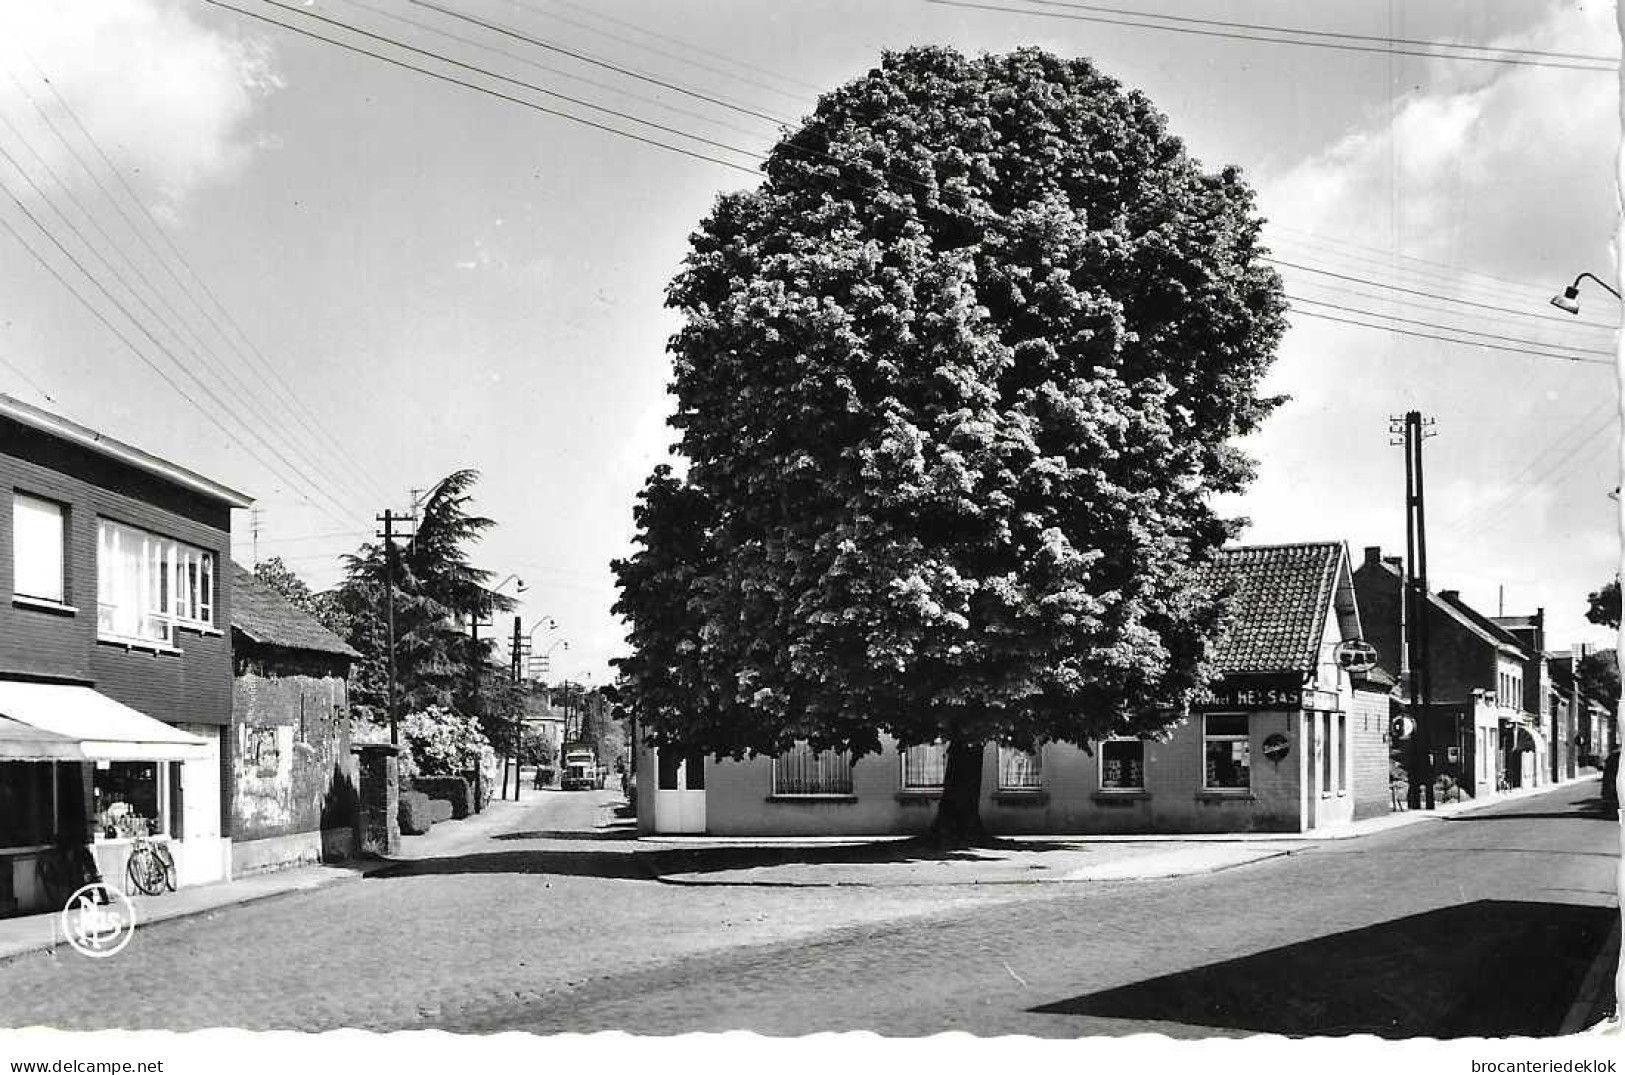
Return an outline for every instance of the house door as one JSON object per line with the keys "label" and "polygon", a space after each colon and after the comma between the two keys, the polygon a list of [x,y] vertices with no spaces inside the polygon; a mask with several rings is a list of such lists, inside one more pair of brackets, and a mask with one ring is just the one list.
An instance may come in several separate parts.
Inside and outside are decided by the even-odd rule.
{"label": "house door", "polygon": [[704,757],[701,752],[685,752],[671,748],[658,748],[656,752],[657,783],[654,798],[654,829],[656,833],[675,834],[698,834],[706,832],[705,772]]}

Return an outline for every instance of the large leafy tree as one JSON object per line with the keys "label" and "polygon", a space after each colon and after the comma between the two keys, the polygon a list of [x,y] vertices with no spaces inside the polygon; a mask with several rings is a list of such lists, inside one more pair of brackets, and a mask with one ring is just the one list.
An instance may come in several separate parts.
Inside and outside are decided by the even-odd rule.
{"label": "large leafy tree", "polygon": [[615,565],[633,654],[622,662],[622,704],[652,739],[730,755],[781,750],[796,739],[866,754],[887,734],[906,744],[947,741],[947,777],[934,829],[942,839],[977,838],[982,748],[1160,731],[1204,680],[1223,598],[1201,586],[1202,568],[1232,531],[1210,498],[1245,486],[1251,466],[1231,441],[1255,428],[1276,402],[1257,392],[1283,328],[1280,280],[1263,262],[1252,195],[1235,170],[1203,171],[1148,101],[1079,60],[1030,49],[973,59],[936,47],[886,54],[879,69],[824,96],[814,114],[773,149],[759,188],[719,198],[667,295],[683,322],[671,342],[683,474],[657,468],[636,506],[637,552]]}
{"label": "large leafy tree", "polygon": [[402,712],[449,706],[472,713],[473,668],[484,666],[491,642],[482,638],[478,654],[465,626],[467,616],[510,610],[514,601],[486,588],[493,573],[473,566],[468,548],[495,522],[469,511],[478,472],[466,469],[455,472],[437,483],[420,505],[412,536],[388,548],[384,542],[363,544],[356,554],[346,557],[346,579],[336,592],[335,605],[348,622],[348,642],[363,655],[355,670],[354,702],[387,719],[388,633],[385,574],[393,576],[398,704]]}

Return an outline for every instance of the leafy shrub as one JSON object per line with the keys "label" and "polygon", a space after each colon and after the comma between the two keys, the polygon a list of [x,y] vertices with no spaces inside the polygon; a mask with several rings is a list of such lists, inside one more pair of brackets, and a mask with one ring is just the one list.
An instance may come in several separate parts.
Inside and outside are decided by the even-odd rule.
{"label": "leafy shrub", "polygon": [[409,791],[400,793],[398,813],[399,827],[403,835],[418,835],[428,832],[432,824],[431,801],[427,795],[417,791]]}
{"label": "leafy shrub", "polygon": [[458,776],[425,776],[419,775],[413,779],[412,790],[421,792],[436,800],[444,800],[448,802],[452,811],[450,816],[459,820],[467,817],[473,810],[473,793],[468,781]]}

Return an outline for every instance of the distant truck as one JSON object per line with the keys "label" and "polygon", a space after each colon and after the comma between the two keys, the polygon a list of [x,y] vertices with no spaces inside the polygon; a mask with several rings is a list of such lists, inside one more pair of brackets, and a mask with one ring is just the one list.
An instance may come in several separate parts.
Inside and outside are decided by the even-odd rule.
{"label": "distant truck", "polygon": [[566,746],[561,774],[561,789],[566,791],[577,790],[601,790],[605,783],[604,769],[599,765],[594,750],[588,744],[572,744]]}

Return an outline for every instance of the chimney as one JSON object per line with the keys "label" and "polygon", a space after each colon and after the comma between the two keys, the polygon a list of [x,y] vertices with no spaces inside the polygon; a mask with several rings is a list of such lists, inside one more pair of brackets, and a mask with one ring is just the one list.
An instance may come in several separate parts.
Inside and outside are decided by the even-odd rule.
{"label": "chimney", "polygon": [[1392,568],[1399,573],[1403,574],[1403,558],[1398,556],[1383,557],[1382,562]]}
{"label": "chimney", "polygon": [[1456,589],[1442,589],[1437,592],[1439,597],[1454,604],[1460,604],[1460,591]]}
{"label": "chimney", "polygon": [[1382,560],[1380,546],[1367,546],[1364,550],[1364,564],[1370,566],[1377,566]]}

